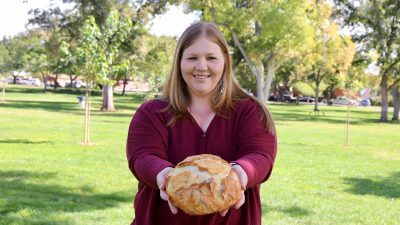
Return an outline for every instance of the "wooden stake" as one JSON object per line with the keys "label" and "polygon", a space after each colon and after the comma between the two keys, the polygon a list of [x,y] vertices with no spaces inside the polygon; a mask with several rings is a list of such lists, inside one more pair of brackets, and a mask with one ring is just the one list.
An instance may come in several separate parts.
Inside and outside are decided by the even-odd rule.
{"label": "wooden stake", "polygon": [[90,116],[91,112],[90,110],[91,108],[91,89],[89,85],[88,100],[88,111],[87,126],[87,141],[89,146],[90,144],[90,120],[91,114]]}
{"label": "wooden stake", "polygon": [[86,88],[85,99],[85,110],[84,127],[84,145],[88,145],[89,144],[88,129],[88,120],[89,104],[89,90],[90,89]]}
{"label": "wooden stake", "polygon": [[346,147],[347,149],[348,145],[349,130],[350,120],[350,102],[349,100],[347,114],[345,124],[345,136],[344,147]]}

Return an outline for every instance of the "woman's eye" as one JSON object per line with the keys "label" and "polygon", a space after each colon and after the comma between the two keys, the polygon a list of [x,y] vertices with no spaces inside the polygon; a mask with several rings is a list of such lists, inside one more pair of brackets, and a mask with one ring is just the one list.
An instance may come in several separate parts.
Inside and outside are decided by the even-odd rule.
{"label": "woman's eye", "polygon": [[196,60],[198,58],[194,57],[189,57],[188,60]]}
{"label": "woman's eye", "polygon": [[218,58],[214,57],[209,57],[206,59],[211,60],[216,60]]}

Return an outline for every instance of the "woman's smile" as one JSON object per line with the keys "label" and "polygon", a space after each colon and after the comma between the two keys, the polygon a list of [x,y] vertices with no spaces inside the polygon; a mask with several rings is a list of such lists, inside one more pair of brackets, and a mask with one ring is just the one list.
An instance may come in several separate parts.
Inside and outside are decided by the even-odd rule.
{"label": "woman's smile", "polygon": [[183,52],[180,64],[182,77],[187,85],[190,95],[200,97],[209,97],[212,92],[215,88],[222,77],[225,65],[225,57],[219,45],[211,41],[205,37],[201,37],[196,40],[187,48]]}
{"label": "woman's smile", "polygon": [[212,77],[209,75],[193,75],[194,78],[201,80],[206,79]]}

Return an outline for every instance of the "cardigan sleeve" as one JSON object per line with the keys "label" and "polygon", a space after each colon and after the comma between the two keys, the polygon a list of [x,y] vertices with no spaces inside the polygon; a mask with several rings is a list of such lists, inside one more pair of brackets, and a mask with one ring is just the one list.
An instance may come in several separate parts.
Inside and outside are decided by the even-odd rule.
{"label": "cardigan sleeve", "polygon": [[150,101],[142,104],[135,114],[130,124],[128,133],[126,150],[129,167],[136,178],[141,182],[153,188],[158,189],[156,179],[157,174],[166,167],[173,167],[172,163],[168,162],[167,149],[168,131],[164,124],[161,113],[159,112],[160,108],[155,101]]}
{"label": "cardigan sleeve", "polygon": [[239,111],[238,126],[238,132],[237,136],[238,140],[238,159],[234,162],[239,164],[245,171],[248,177],[248,181],[247,188],[260,184],[268,179],[271,174],[276,155],[277,147],[277,142],[276,135],[267,132],[261,119],[260,109],[256,102],[247,100],[242,103]]}

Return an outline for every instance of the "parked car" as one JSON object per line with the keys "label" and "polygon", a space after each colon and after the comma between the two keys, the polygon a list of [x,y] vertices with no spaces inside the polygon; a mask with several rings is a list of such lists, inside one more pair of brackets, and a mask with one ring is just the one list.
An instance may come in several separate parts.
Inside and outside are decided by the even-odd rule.
{"label": "parked car", "polygon": [[[14,78],[12,77],[11,77],[7,78],[8,85],[9,84],[13,84],[14,82]],[[16,79],[16,84],[22,84],[23,80],[22,78],[18,77]]]}
{"label": "parked car", "polygon": [[12,84],[14,80],[13,77],[8,77],[7,79],[7,83],[10,84]]}
{"label": "parked car", "polygon": [[274,95],[270,95],[268,99],[268,101],[278,101],[278,97]]}
{"label": "parked car", "polygon": [[350,102],[350,105],[358,105],[358,102],[354,100],[350,99],[348,99],[348,98],[344,96],[340,96],[335,99],[331,99],[330,101],[332,105],[348,105]]}
{"label": "parked car", "polygon": [[80,80],[77,80],[73,82],[71,87],[71,83],[67,83],[65,87],[69,88],[73,87],[74,88],[84,88],[86,87],[86,83]]}
{"label": "parked car", "polygon": [[305,96],[299,99],[301,100],[298,101],[303,102],[311,102],[309,103],[315,102],[315,98],[307,96]]}
{"label": "parked car", "polygon": [[86,87],[86,83],[80,80],[76,80],[78,81],[75,81],[75,87],[78,88],[85,88]]}
{"label": "parked car", "polygon": [[371,103],[369,99],[364,99],[360,101],[360,106],[371,106]]}
{"label": "parked car", "polygon": [[281,99],[285,102],[296,102],[297,99],[294,97],[292,96],[294,95],[285,94],[284,96],[283,94],[283,99]]}
{"label": "parked car", "polygon": [[40,86],[42,84],[40,80],[41,79],[35,78],[29,78],[31,79],[22,80],[21,84],[35,86]]}

